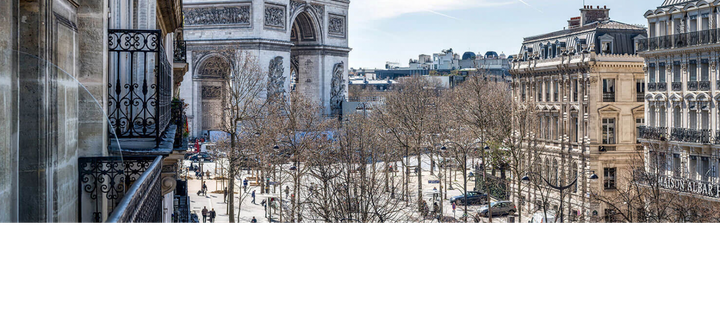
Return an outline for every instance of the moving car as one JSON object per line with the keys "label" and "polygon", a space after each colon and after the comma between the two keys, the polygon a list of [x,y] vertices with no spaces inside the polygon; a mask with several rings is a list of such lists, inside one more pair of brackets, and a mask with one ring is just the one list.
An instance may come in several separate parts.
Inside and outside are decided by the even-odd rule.
{"label": "moving car", "polygon": [[[477,205],[483,204],[486,200],[486,194],[474,191],[471,191],[467,193],[467,199],[468,205],[479,204]],[[465,201],[465,197],[464,195],[461,195],[453,197],[450,200],[451,203],[455,203],[457,205],[464,205]]]}
{"label": "moving car", "polygon": [[189,157],[189,160],[195,162],[202,160],[206,162],[213,162],[213,158],[212,157],[209,153],[204,152],[202,153],[195,154]]}
{"label": "moving car", "polygon": [[[516,212],[515,204],[510,201],[498,201],[490,203],[490,208],[492,209],[492,213],[493,217],[499,216],[503,216],[511,214]],[[488,205],[485,205],[478,210],[478,214],[487,218],[489,210]]]}

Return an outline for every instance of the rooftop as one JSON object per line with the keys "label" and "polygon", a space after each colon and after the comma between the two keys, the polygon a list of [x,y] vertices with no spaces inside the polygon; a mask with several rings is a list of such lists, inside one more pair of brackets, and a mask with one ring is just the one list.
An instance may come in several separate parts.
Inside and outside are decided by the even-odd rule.
{"label": "rooftop", "polygon": [[599,29],[606,30],[643,30],[647,29],[644,26],[625,23],[613,20],[607,20],[601,21],[593,22],[589,24],[575,28],[562,30],[544,34],[540,35],[533,36],[525,38],[524,41],[532,41],[550,38],[554,37],[565,36],[577,33],[582,33],[587,31]]}
{"label": "rooftop", "polygon": [[669,6],[674,5],[681,4],[689,2],[692,2],[692,0],[665,0],[662,5],[663,6]]}

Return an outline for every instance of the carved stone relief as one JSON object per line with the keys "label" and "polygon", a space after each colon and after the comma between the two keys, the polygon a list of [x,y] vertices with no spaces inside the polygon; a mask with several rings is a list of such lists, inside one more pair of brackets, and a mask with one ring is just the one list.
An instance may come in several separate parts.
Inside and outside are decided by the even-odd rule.
{"label": "carved stone relief", "polygon": [[344,68],[344,62],[336,63],[333,69],[333,74],[331,84],[331,91],[330,106],[332,114],[336,116],[340,114],[342,103],[345,99],[345,91]]}
{"label": "carved stone relief", "polygon": [[316,13],[322,26],[324,19],[324,5],[316,4],[311,4],[311,6]]}
{"label": "carved stone relief", "polygon": [[346,24],[345,26],[346,17],[338,15],[330,14],[329,17],[328,29],[328,33],[330,36],[337,37],[345,38],[346,34]]}
{"label": "carved stone relief", "polygon": [[284,87],[286,78],[283,76],[284,72],[283,57],[278,56],[271,60],[270,62],[268,74],[268,85],[267,90],[269,99],[278,99],[284,97],[285,93]]}
{"label": "carved stone relief", "polygon": [[305,3],[303,2],[292,0],[290,2],[290,16],[293,17],[294,15]]}
{"label": "carved stone relief", "polygon": [[272,4],[266,4],[265,7],[264,21],[264,25],[266,28],[282,30],[284,31],[286,29],[286,25],[285,6],[278,5]]}
{"label": "carved stone relief", "polygon": [[243,5],[245,6],[227,7],[211,7],[187,8],[184,10],[185,22],[187,26],[198,25],[244,25],[250,28],[251,24],[251,9],[250,5]]}
{"label": "carved stone relief", "polygon": [[202,98],[206,100],[213,99],[218,99],[221,97],[222,93],[222,87],[220,86],[208,86],[204,85],[203,87],[202,85]]}

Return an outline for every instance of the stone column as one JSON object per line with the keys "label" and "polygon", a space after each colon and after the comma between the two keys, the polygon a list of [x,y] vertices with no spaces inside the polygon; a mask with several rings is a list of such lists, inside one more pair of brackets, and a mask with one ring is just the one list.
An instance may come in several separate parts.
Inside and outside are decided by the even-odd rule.
{"label": "stone column", "polygon": [[[108,156],[108,141],[117,141],[109,138],[107,113],[108,77],[108,44],[107,33],[108,25],[107,14],[108,0],[79,0],[78,17],[78,41],[79,45],[78,66],[78,80],[81,85],[78,97],[78,153],[79,157]],[[83,222],[91,221],[96,207],[100,207],[102,213],[107,213],[107,199],[99,196],[99,202],[91,201],[88,196],[82,196],[79,212],[78,221]]]}
{"label": "stone column", "polygon": [[19,114],[19,162],[18,188],[19,212],[19,222],[65,222],[77,220],[78,177],[77,158],[78,110],[77,53],[77,16],[76,7],[64,0],[45,1],[41,0],[20,1],[18,12],[23,21],[18,24],[18,58],[18,85]]}
{"label": "stone column", "polygon": [[18,205],[17,190],[17,127],[17,105],[13,91],[15,87],[13,83],[16,73],[13,67],[14,46],[15,22],[13,14],[16,10],[13,1],[0,1],[0,222],[16,222]]}

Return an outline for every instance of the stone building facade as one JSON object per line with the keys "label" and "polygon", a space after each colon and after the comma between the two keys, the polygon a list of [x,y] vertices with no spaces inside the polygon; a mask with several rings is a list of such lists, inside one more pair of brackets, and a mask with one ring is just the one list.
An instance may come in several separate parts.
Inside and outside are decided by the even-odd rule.
{"label": "stone building facade", "polygon": [[175,37],[182,37],[182,2],[178,0],[8,0],[0,2],[0,222],[101,222],[168,221],[174,205],[176,166],[184,148],[176,137],[183,110],[172,111],[173,81],[173,76],[182,78],[187,67],[181,62],[174,62]]}
{"label": "stone building facade", "polygon": [[645,98],[646,124],[639,137],[646,149],[646,170],[659,180],[659,186],[667,193],[675,193],[708,201],[716,207],[720,204],[720,194],[718,168],[720,164],[720,112],[717,105],[720,100],[720,72],[717,67],[720,60],[720,1],[680,1],[666,0],[660,6],[645,13],[648,22],[649,38],[642,42],[640,55],[645,59],[647,94]]}
{"label": "stone building facade", "polygon": [[[557,211],[562,210],[566,218],[573,221],[601,221],[605,219],[604,206],[591,198],[592,193],[610,197],[619,185],[620,179],[630,172],[631,161],[637,153],[637,123],[641,123],[643,117],[644,79],[642,58],[636,55],[637,42],[647,37],[645,28],[610,20],[608,8],[583,7],[580,17],[571,19],[567,29],[541,35],[525,38],[519,54],[514,56],[511,68],[513,101],[516,107],[533,107],[538,114],[538,128],[528,146],[527,165],[532,165],[530,175],[540,186],[523,183],[521,187],[511,186],[514,191],[521,190],[525,212],[534,213],[547,209],[559,215]],[[557,190],[548,188],[540,178],[544,178],[554,185],[561,186],[569,185],[577,178],[576,184],[564,192],[564,209],[559,209],[561,195]],[[593,173],[600,178],[590,180]]]}
{"label": "stone building facade", "polygon": [[185,27],[184,34],[187,46],[189,71],[185,75],[180,90],[180,97],[190,104],[189,112],[190,132],[193,136],[201,136],[207,132],[219,129],[217,117],[221,116],[219,105],[227,94],[227,69],[231,66],[237,51],[245,51],[257,57],[263,69],[276,74],[269,78],[268,85],[282,88],[286,92],[296,90],[324,105],[326,116],[337,116],[341,115],[342,102],[346,99],[348,80],[348,36],[349,0],[319,0],[313,1],[291,0],[236,0],[219,3],[214,0],[184,0]]}

